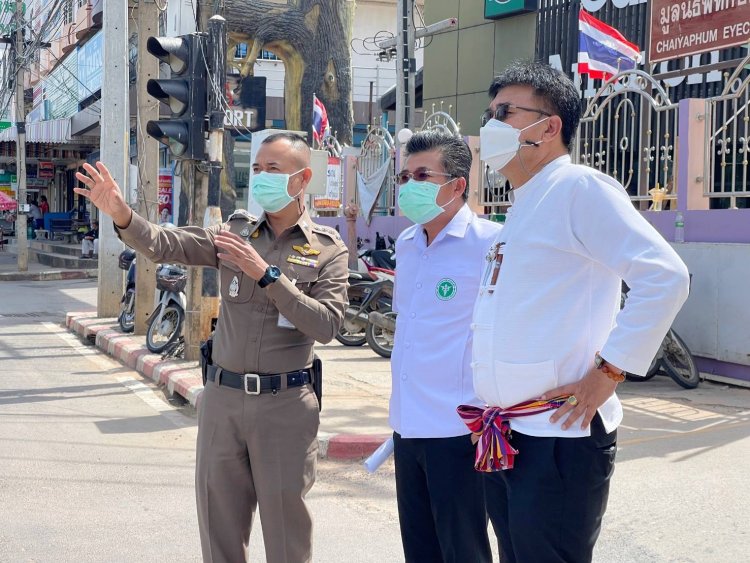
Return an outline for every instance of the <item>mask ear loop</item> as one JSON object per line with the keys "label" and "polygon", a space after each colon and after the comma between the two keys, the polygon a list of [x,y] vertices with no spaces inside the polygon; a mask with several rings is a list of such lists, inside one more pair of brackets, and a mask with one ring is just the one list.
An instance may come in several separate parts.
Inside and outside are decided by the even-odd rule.
{"label": "mask ear loop", "polygon": [[[294,196],[291,196],[292,198],[297,200],[298,206],[298,211],[301,216],[303,212],[303,207],[301,201],[301,197],[300,197],[303,191],[303,188],[300,188],[299,192]],[[305,170],[305,168],[303,168],[294,173],[290,175],[290,177],[299,173]]]}
{"label": "mask ear loop", "polygon": [[[545,141],[541,140],[536,142],[527,140],[518,146],[519,148],[517,154],[520,163],[526,174],[531,178],[532,174],[529,170],[525,164],[521,155],[520,149],[526,147],[532,147],[537,148]],[[519,133],[524,131],[532,127],[545,121],[551,118],[547,116],[534,123],[520,130],[519,129]]]}
{"label": "mask ear loop", "polygon": [[[444,205],[438,206],[443,210],[454,201],[455,201],[458,196],[454,195],[454,197],[446,203]],[[459,178],[454,178],[445,183],[441,185],[440,184],[440,188],[452,182],[453,181],[458,179]]]}

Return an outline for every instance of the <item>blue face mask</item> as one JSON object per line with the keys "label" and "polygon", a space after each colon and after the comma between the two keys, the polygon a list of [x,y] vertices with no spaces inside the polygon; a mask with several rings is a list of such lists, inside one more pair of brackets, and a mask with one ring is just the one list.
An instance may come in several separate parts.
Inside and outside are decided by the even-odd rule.
{"label": "blue face mask", "polygon": [[304,168],[291,174],[261,172],[253,175],[252,186],[252,197],[266,212],[275,213],[282,210],[298,196],[301,191],[294,197],[290,196],[288,192],[288,184],[290,177],[304,170]]}
{"label": "blue face mask", "polygon": [[423,225],[431,221],[444,212],[444,208],[453,201],[455,197],[442,206],[438,205],[436,201],[440,188],[453,180],[440,185],[430,182],[422,182],[411,179],[404,184],[399,189],[398,201],[399,207],[406,217],[415,223]]}

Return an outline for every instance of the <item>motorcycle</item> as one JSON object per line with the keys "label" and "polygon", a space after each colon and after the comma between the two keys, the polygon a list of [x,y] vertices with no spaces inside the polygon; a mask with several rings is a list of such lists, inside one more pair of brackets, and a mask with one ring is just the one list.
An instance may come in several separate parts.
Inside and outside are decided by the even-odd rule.
{"label": "motorcycle", "polygon": [[119,268],[127,271],[126,282],[126,289],[121,299],[120,308],[120,313],[118,317],[118,322],[123,333],[133,333],[135,321],[135,277],[136,273],[135,266],[135,260],[136,254],[134,250],[127,248],[120,253],[118,260],[118,264]]}
{"label": "motorcycle", "polygon": [[[641,376],[626,374],[626,378],[630,381],[646,381],[663,372],[670,376],[677,384],[687,389],[694,389],[700,384],[700,374],[690,351],[683,339],[670,327],[661,344],[645,376]],[[624,306],[629,288],[623,283],[623,289],[621,299],[621,308]]]}
{"label": "motorcycle", "polygon": [[339,342],[347,346],[362,346],[367,340],[367,332],[370,315],[374,312],[382,310],[390,310],[392,305],[393,287],[393,278],[373,279],[368,275],[359,272],[349,271],[349,288],[348,292],[349,304],[345,313],[344,321],[336,337]]}
{"label": "motorcycle", "polygon": [[396,326],[396,313],[392,311],[391,307],[383,307],[378,310],[373,311],[369,314],[368,323],[365,333],[366,340],[371,349],[384,358],[390,358],[393,350]]}
{"label": "motorcycle", "polygon": [[187,269],[178,265],[163,264],[158,267],[156,274],[156,287],[158,292],[158,301],[155,309],[149,317],[146,336],[146,345],[150,352],[160,353],[179,339],[185,315],[186,302],[185,289],[187,281]]}

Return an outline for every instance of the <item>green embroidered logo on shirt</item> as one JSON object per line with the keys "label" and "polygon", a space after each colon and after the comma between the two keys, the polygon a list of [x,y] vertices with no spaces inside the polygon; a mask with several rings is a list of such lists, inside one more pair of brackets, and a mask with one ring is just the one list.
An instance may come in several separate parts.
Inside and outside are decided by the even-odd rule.
{"label": "green embroidered logo on shirt", "polygon": [[456,295],[457,289],[457,285],[453,280],[448,278],[444,278],[437,283],[436,290],[436,294],[439,299],[445,301],[452,299]]}

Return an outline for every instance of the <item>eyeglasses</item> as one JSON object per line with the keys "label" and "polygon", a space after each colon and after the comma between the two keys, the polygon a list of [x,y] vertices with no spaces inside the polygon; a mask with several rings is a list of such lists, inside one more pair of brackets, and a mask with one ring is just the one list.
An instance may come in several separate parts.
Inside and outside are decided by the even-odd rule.
{"label": "eyeglasses", "polygon": [[424,182],[435,176],[440,176],[454,178],[451,174],[437,172],[425,169],[421,169],[412,173],[405,170],[396,175],[396,181],[398,185],[404,185],[412,178],[419,182]]}
{"label": "eyeglasses", "polygon": [[509,103],[500,103],[493,112],[491,109],[486,109],[481,118],[481,125],[484,126],[489,120],[494,118],[499,121],[505,121],[509,115],[509,110],[518,110],[536,113],[549,117],[552,115],[544,110],[513,105]]}

